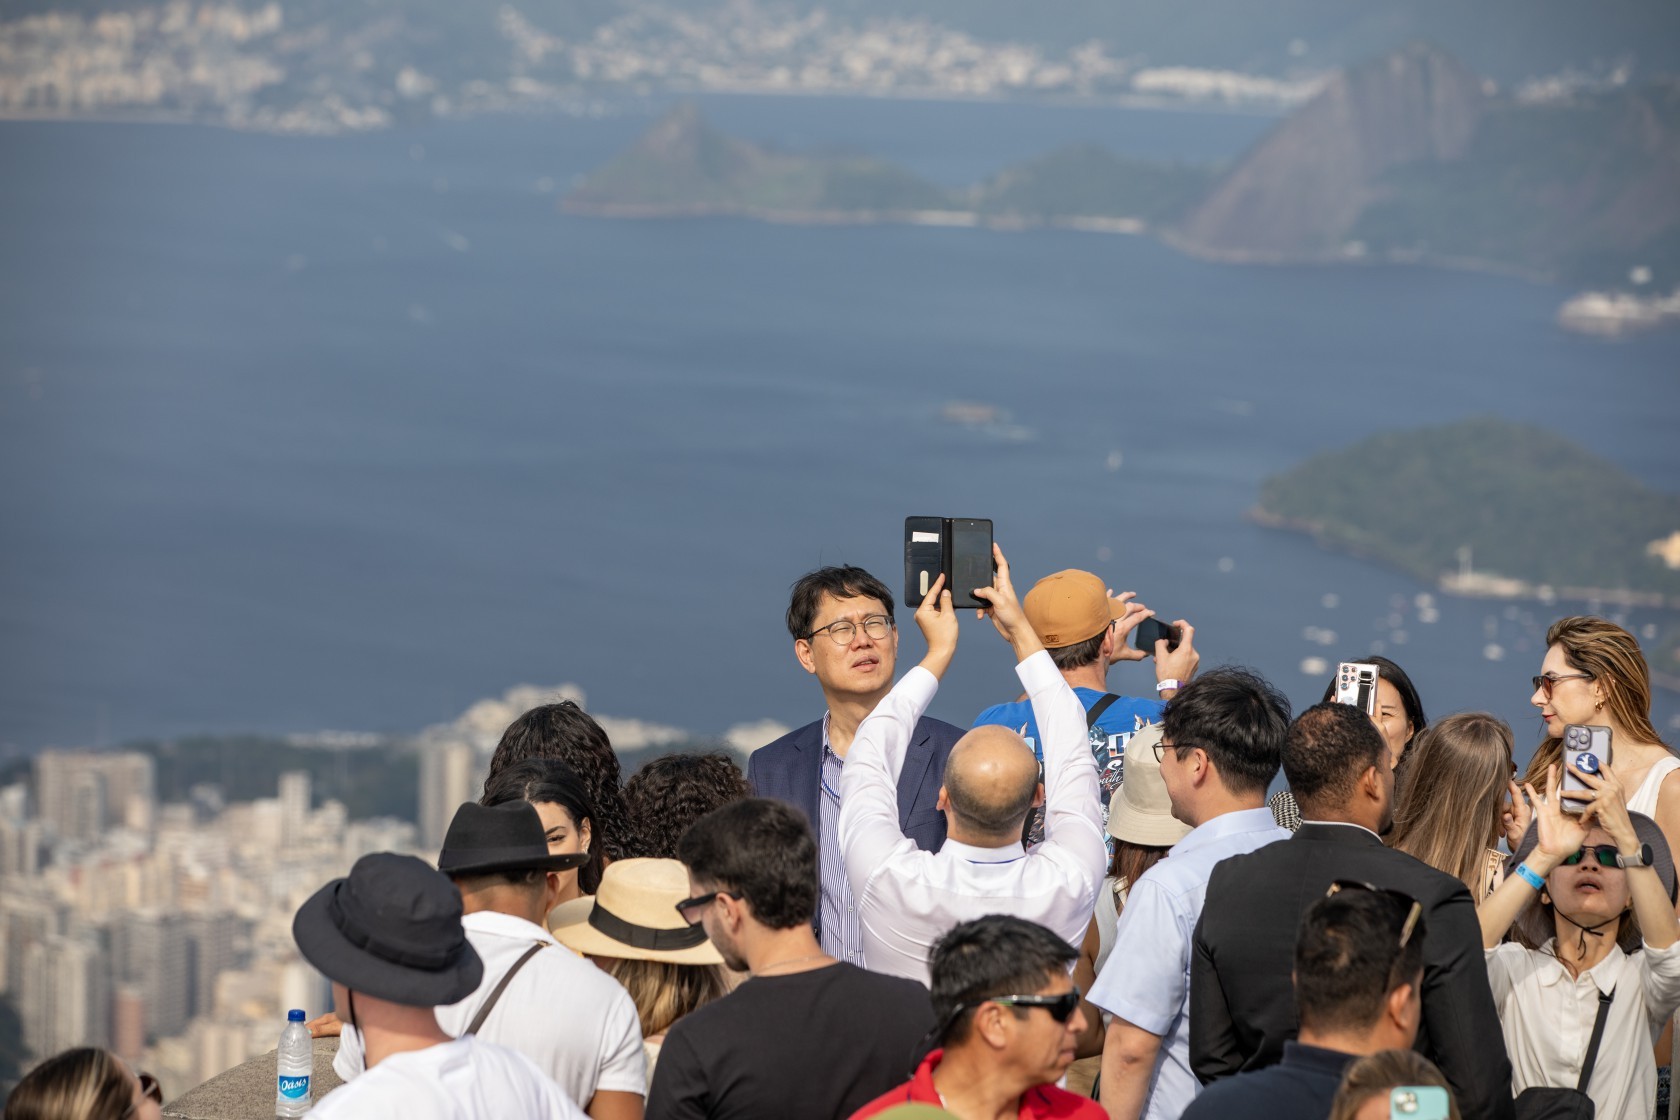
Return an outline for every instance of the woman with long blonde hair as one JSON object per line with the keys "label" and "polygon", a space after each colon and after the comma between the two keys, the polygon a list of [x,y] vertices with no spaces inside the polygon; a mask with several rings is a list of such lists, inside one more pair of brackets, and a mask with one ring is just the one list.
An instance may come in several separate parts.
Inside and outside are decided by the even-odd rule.
{"label": "woman with long blonde hair", "polygon": [[41,1062],[17,1084],[5,1103],[4,1120],[161,1120],[162,1095],[157,1081],[150,1074],[133,1072],[122,1060],[107,1050],[84,1047],[64,1051]]}
{"label": "woman with long blonde hair", "polygon": [[1515,848],[1527,823],[1526,806],[1514,787],[1513,736],[1508,724],[1485,712],[1455,713],[1427,728],[1414,742],[1408,767],[1410,776],[1402,788],[1394,812],[1394,828],[1389,845],[1463,881],[1478,906],[1501,882],[1504,858],[1496,846],[1503,837]]}

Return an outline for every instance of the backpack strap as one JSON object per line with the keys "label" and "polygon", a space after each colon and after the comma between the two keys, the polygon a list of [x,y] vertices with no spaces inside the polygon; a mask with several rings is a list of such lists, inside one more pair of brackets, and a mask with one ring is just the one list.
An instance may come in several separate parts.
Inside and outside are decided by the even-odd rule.
{"label": "backpack strap", "polygon": [[[535,954],[547,946],[547,942],[535,942],[524,954],[520,956],[502,977],[463,1033],[468,1034],[477,1034],[514,976]],[[1595,1051],[1597,1038],[1595,1033],[1594,1046]]]}
{"label": "backpack strap", "polygon": [[1588,1091],[1610,1008],[1615,992],[1614,987],[1609,993],[1601,993],[1594,1026],[1576,1090],[1584,1094]]}
{"label": "backpack strap", "polygon": [[1120,698],[1117,694],[1108,693],[1101,697],[1087,712],[1087,727],[1088,731],[1096,726],[1097,722],[1110,706]]}

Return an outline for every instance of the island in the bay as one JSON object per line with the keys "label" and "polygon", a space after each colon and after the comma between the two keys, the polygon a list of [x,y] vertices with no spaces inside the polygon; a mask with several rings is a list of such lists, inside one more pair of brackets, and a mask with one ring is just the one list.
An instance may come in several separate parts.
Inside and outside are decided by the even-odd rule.
{"label": "island in the bay", "polygon": [[1680,316],[1680,252],[1680,80],[1603,89],[1537,102],[1500,94],[1437,47],[1414,45],[1337,74],[1239,159],[1225,167],[1171,165],[1124,157],[1091,146],[1060,150],[965,188],[948,189],[867,155],[775,152],[721,133],[685,105],[657,123],[635,146],[584,180],[562,203],[571,212],[626,217],[729,215],[808,223],[901,221],[1014,228],[1045,224],[1119,232],[1152,232],[1187,252],[1215,259],[1254,262],[1388,261],[1482,268],[1550,281],[1634,291],[1623,304],[1602,299],[1567,308],[1562,325],[1606,333]]}
{"label": "island in the bay", "polygon": [[1490,418],[1373,436],[1351,447],[1315,456],[1290,471],[1264,480],[1253,518],[1263,524],[1307,532],[1324,545],[1382,561],[1458,595],[1680,608],[1680,495],[1657,491],[1555,432]]}

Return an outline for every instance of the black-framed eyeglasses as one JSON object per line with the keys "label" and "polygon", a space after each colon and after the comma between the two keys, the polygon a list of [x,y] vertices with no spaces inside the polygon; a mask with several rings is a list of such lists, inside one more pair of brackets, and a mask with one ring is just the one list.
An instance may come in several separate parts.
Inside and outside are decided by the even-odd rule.
{"label": "black-framed eyeglasses", "polygon": [[1182,760],[1182,750],[1195,748],[1195,744],[1167,743],[1163,740],[1158,740],[1152,747],[1157,763],[1163,763],[1166,751],[1171,750]]}
{"label": "black-framed eyeglasses", "polygon": [[1402,926],[1399,937],[1398,948],[1403,950],[1409,942],[1422,915],[1422,903],[1401,891],[1388,888],[1381,888],[1369,883],[1351,880],[1337,880],[1332,883],[1326,892],[1326,898],[1331,897],[1345,890],[1361,890],[1389,897],[1408,907],[1407,916]]}
{"label": "black-framed eyeglasses", "polygon": [[884,640],[891,631],[894,624],[892,618],[878,614],[865,617],[859,624],[843,619],[814,630],[805,636],[807,641],[826,631],[830,639],[838,645],[844,647],[848,646],[855,640],[856,632],[860,625],[867,637],[876,641]]}
{"label": "black-framed eyeglasses", "polygon": [[1593,679],[1593,675],[1588,673],[1576,673],[1561,675],[1536,675],[1532,679],[1534,689],[1542,692],[1546,699],[1551,699],[1555,684],[1564,681],[1576,679]]}
{"label": "black-framed eyeglasses", "polygon": [[1601,868],[1618,868],[1618,848],[1612,844],[1602,844],[1598,845],[1587,845],[1561,860],[1563,866],[1574,866],[1580,864],[1586,855],[1591,854]]}
{"label": "black-framed eyeglasses", "polygon": [[722,895],[739,902],[743,896],[736,892],[721,890],[676,902],[675,908],[689,926],[700,925],[703,909]]}

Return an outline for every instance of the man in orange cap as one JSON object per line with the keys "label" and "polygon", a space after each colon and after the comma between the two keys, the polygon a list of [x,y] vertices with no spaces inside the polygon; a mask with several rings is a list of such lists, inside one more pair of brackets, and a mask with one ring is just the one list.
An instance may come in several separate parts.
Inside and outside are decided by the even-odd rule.
{"label": "man in orange cap", "polygon": [[[1024,598],[1022,605],[1028,621],[1086,711],[1090,748],[1099,774],[1104,812],[1122,779],[1125,744],[1137,729],[1160,720],[1164,704],[1194,673],[1200,658],[1193,645],[1194,630],[1186,620],[1176,620],[1177,643],[1165,639],[1155,642],[1156,699],[1117,696],[1107,691],[1107,673],[1114,662],[1148,659],[1151,655],[1129,646],[1128,638],[1142,621],[1155,616],[1128,592],[1112,597],[1099,577],[1087,571],[1068,569],[1040,579]],[[1043,748],[1030,702],[1021,699],[988,708],[977,717],[973,726],[1004,725],[1026,738],[1042,764]],[[1041,828],[1042,814],[1035,812],[1029,820],[1029,829]]]}

